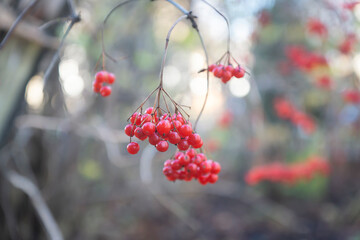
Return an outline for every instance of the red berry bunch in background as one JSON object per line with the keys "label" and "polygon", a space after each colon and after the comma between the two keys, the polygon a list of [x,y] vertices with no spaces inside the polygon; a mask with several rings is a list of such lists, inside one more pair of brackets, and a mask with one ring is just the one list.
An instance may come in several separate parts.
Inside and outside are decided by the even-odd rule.
{"label": "red berry bunch in background", "polygon": [[286,48],[285,51],[286,56],[287,56],[294,66],[305,72],[311,72],[311,71],[320,67],[328,67],[328,63],[326,59],[323,55],[313,52],[311,52],[307,50],[302,46],[296,45],[291,45]]}
{"label": "red berry bunch in background", "polygon": [[[103,70],[96,73],[94,82],[93,83],[93,91],[96,93],[100,93],[101,96],[106,97],[110,95],[112,91],[110,85],[114,83],[116,78],[114,74]],[[108,85],[103,85],[105,84],[110,84]]]}
{"label": "red berry bunch in background", "polygon": [[312,18],[308,20],[307,24],[307,28],[310,34],[318,35],[318,36],[322,37],[326,37],[328,33],[327,27],[318,19],[314,18]]}
{"label": "red berry bunch in background", "polygon": [[288,184],[293,184],[299,181],[306,180],[311,180],[315,175],[320,174],[324,176],[327,176],[330,170],[329,166],[327,161],[320,157],[314,156],[309,158],[304,162],[288,165],[279,162],[255,167],[250,170],[246,175],[245,180],[249,185],[253,185],[257,184],[262,181],[267,181],[283,183]]}
{"label": "red berry bunch in background", "polygon": [[291,102],[283,98],[278,97],[274,101],[274,109],[276,113],[279,118],[291,121],[293,124],[299,127],[305,132],[308,134],[310,134],[314,132],[316,128],[316,125],[314,121],[310,116],[303,112],[295,108]]}
{"label": "red berry bunch in background", "polygon": [[351,33],[349,34],[347,34],[345,38],[340,44],[338,48],[341,53],[346,54],[350,54],[354,49],[357,42],[357,39],[355,34]]}
{"label": "red berry bunch in background", "polygon": [[239,65],[236,67],[235,68],[230,64],[226,66],[222,64],[213,64],[211,65],[210,65],[208,70],[213,73],[215,77],[220,78],[223,83],[227,83],[232,77],[241,78],[245,76],[245,69],[244,69]]}
{"label": "red berry bunch in background", "polygon": [[169,181],[174,181],[179,180],[190,181],[196,178],[200,184],[204,185],[208,183],[216,183],[218,179],[218,174],[221,170],[221,166],[217,161],[208,160],[204,153],[199,153],[193,148],[189,148],[186,152],[182,152],[178,151],[172,159],[169,159],[164,162],[163,173]]}
{"label": "red berry bunch in background", "polygon": [[360,103],[360,91],[358,90],[345,90],[344,92],[343,90],[342,96],[343,94],[343,98],[346,103],[350,103],[355,104]]}
{"label": "red berry bunch in background", "polygon": [[[203,144],[203,141],[199,134],[195,133],[190,122],[186,121],[184,117],[179,113],[171,114],[166,113],[161,116],[158,116],[158,112],[154,111],[153,107],[149,107],[142,115],[140,112],[135,112],[130,118],[130,123],[126,125],[124,131],[130,138],[134,136],[142,141],[147,140],[150,144],[155,146],[158,151],[165,152],[169,149],[169,143],[176,145],[179,150],[184,151],[188,150],[190,146],[194,148],[201,148]],[[136,148],[137,151],[133,150],[134,141],[128,144],[128,152],[131,154],[136,154],[140,148]]]}

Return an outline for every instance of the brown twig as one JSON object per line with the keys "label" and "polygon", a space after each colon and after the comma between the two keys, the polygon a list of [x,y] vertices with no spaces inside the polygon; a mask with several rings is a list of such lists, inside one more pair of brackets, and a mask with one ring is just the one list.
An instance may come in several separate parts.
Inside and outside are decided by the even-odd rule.
{"label": "brown twig", "polygon": [[38,0],[33,0],[33,1],[29,3],[29,5],[25,8],[23,10],[20,14],[16,19],[12,25],[3,39],[0,44],[0,48],[1,50],[13,32],[16,27],[29,10],[36,4]]}

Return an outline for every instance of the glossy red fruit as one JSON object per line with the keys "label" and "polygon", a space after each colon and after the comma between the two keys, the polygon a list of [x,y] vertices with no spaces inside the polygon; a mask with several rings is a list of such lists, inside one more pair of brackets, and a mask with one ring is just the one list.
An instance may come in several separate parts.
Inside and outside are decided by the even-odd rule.
{"label": "glossy red fruit", "polygon": [[171,128],[171,123],[167,120],[162,120],[156,125],[156,129],[159,134],[163,136],[167,135],[170,132]]}
{"label": "glossy red fruit", "polygon": [[163,152],[167,151],[169,146],[168,142],[163,140],[164,141],[160,141],[156,146],[156,149],[161,152]]}
{"label": "glossy red fruit", "polygon": [[96,85],[93,85],[93,91],[96,93],[100,93],[101,85],[100,87]]}
{"label": "glossy red fruit", "polygon": [[132,142],[127,145],[127,150],[130,154],[134,154],[138,153],[138,152],[140,149],[139,144],[135,142]]}
{"label": "glossy red fruit", "polygon": [[178,170],[182,168],[182,166],[179,161],[180,160],[173,160],[171,163],[171,168],[174,170]]}
{"label": "glossy red fruit", "polygon": [[151,145],[155,145],[159,143],[161,140],[161,138],[155,133],[151,135],[148,140]]}
{"label": "glossy red fruit", "polygon": [[102,88],[101,86],[100,92],[101,96],[106,97],[110,95],[111,95],[111,93],[112,91],[110,86],[103,86]]}
{"label": "glossy red fruit", "polygon": [[224,73],[223,67],[216,67],[213,71],[214,76],[220,78],[223,76],[223,71]]}
{"label": "glossy red fruit", "polygon": [[189,163],[186,167],[185,169],[192,175],[195,175],[193,174],[197,173],[197,165],[193,163]]}
{"label": "glossy red fruit", "polygon": [[136,127],[135,132],[134,130],[134,135],[140,140],[142,141],[146,139],[147,137],[143,132],[141,127]]}
{"label": "glossy red fruit", "polygon": [[211,173],[216,174],[218,174],[221,170],[221,166],[218,162],[214,161],[213,163],[212,161],[211,172]]}
{"label": "glossy red fruit", "polygon": [[196,145],[200,143],[202,139],[201,138],[199,134],[195,133],[193,134],[191,134],[188,139],[189,144],[192,145]]}
{"label": "glossy red fruit", "polygon": [[177,132],[173,131],[169,131],[171,132],[166,136],[168,137],[168,141],[172,144],[177,144],[181,141],[181,137],[180,136]]}
{"label": "glossy red fruit", "polygon": [[187,140],[183,139],[177,144],[178,149],[184,151],[188,149],[190,145],[189,144]]}
{"label": "glossy red fruit", "polygon": [[95,77],[95,81],[99,83],[107,82],[108,74],[108,72],[104,71],[100,71],[96,73]]}
{"label": "glossy red fruit", "polygon": [[142,115],[141,118],[141,124],[143,124],[147,122],[151,122],[152,118],[153,117],[149,114],[146,113]]}
{"label": "glossy red fruit", "polygon": [[184,155],[181,155],[178,159],[181,165],[188,165],[190,162],[190,158],[189,156],[182,154]]}
{"label": "glossy red fruit", "polygon": [[179,133],[181,137],[183,137],[190,136],[192,133],[192,128],[189,124],[185,124],[181,126],[178,130]]}
{"label": "glossy red fruit", "polygon": [[221,79],[224,83],[228,82],[232,77],[233,76],[231,72],[227,71],[224,71],[223,75]]}
{"label": "glossy red fruit", "polygon": [[210,174],[210,175],[207,180],[209,183],[213,184],[217,182],[218,180],[218,175],[216,174]]}
{"label": "glossy red fruit", "polygon": [[204,161],[199,164],[199,165],[201,173],[204,174],[209,173],[212,169],[212,162],[210,161]]}
{"label": "glossy red fruit", "polygon": [[203,176],[205,175],[200,175],[198,178],[198,182],[203,185],[206,185],[208,182],[208,177],[210,176],[207,175]]}
{"label": "glossy red fruit", "polygon": [[197,155],[196,150],[192,149],[188,149],[190,150],[187,150],[186,155],[187,155],[191,158],[192,158]]}
{"label": "glossy red fruit", "polygon": [[127,136],[133,137],[134,135],[135,126],[131,124],[129,124],[125,126],[124,131]]}
{"label": "glossy red fruit", "polygon": [[211,73],[217,66],[218,65],[212,64],[211,64],[208,69]]}
{"label": "glossy red fruit", "polygon": [[201,140],[198,144],[194,145],[192,145],[194,149],[195,148],[198,149],[196,148],[201,148],[203,144],[202,138]]}
{"label": "glossy red fruit", "polygon": [[[145,122],[147,123],[144,123],[142,127],[142,131],[146,136],[150,136],[154,134],[155,132],[155,124],[154,124],[150,122]],[[148,116],[150,116],[149,114]]]}
{"label": "glossy red fruit", "polygon": [[168,177],[173,175],[173,171],[174,172],[170,166],[165,166],[163,169],[163,174]]}
{"label": "glossy red fruit", "polygon": [[114,83],[116,78],[114,74],[112,73],[108,73],[107,82],[109,84],[113,84]]}
{"label": "glossy red fruit", "polygon": [[146,109],[145,112],[145,113],[150,114],[154,113],[153,112],[153,107],[150,107]]}
{"label": "glossy red fruit", "polygon": [[229,65],[225,67],[225,70],[231,73],[231,77],[233,74],[235,69],[234,68],[232,65]]}
{"label": "glossy red fruit", "polygon": [[239,66],[235,68],[234,75],[236,78],[240,78],[244,77],[245,73],[245,69],[244,69]]}
{"label": "glossy red fruit", "polygon": [[169,159],[164,162],[164,167],[168,166],[172,166],[171,165],[172,160]]}
{"label": "glossy red fruit", "polygon": [[181,122],[177,120],[173,120],[172,123],[173,128],[175,131],[179,131],[178,130],[182,125],[182,123]]}

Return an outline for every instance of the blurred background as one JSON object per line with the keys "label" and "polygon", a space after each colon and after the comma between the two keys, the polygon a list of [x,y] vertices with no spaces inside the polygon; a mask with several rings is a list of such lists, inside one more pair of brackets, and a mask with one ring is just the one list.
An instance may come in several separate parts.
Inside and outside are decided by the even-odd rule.
{"label": "blurred background", "polygon": [[[211,74],[208,102],[197,129],[204,141],[204,148],[208,158],[218,161],[222,167],[217,183],[204,186],[195,181],[169,182],[162,172],[163,164],[177,149],[173,147],[161,154],[143,142],[137,155],[129,155],[126,150],[129,139],[123,131],[128,119],[149,93],[158,86],[161,61],[164,51],[165,39],[170,27],[183,13],[167,1],[133,1],[113,12],[104,27],[104,43],[106,50],[117,62],[106,59],[105,68],[117,76],[110,97],[103,98],[92,91],[94,74],[101,69],[101,31],[104,18],[119,1],[100,1],[92,0],[74,1],[75,12],[80,13],[81,21],[73,25],[62,45],[61,40],[69,26],[72,14],[71,1],[59,0],[45,1],[39,0],[28,12],[0,51],[0,148],[1,171],[0,196],[0,239],[350,239],[360,239],[360,96],[359,88],[360,56],[358,44],[360,11],[357,1],[263,0],[213,0],[209,2],[230,19],[231,55],[250,73],[240,79],[234,78],[225,84]],[[206,73],[197,71],[206,68],[206,59],[198,36],[186,19],[176,26],[170,38],[169,51],[164,71],[164,87],[178,103],[191,106],[190,119],[193,123],[200,112],[206,93]],[[209,56],[209,63],[215,63],[226,51],[228,29],[223,18],[201,0],[187,1],[176,1],[194,14]],[[4,37],[17,17],[32,1],[26,0],[2,0],[0,4],[0,40]],[[49,66],[58,48],[60,57],[49,71]],[[154,105],[152,99],[145,107]]]}

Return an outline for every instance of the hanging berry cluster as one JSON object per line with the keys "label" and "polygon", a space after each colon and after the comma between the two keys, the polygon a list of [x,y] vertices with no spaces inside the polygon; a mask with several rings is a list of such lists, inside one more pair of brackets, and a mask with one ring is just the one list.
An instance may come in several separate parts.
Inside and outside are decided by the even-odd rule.
{"label": "hanging berry cluster", "polygon": [[[100,93],[101,96],[106,97],[110,95],[112,91],[110,85],[112,85],[115,81],[115,76],[114,74],[103,70],[96,73],[94,82],[93,83],[93,91],[96,93]],[[105,84],[110,84],[108,85],[104,85]]]}
{"label": "hanging berry cluster", "polygon": [[320,157],[314,156],[309,158],[304,162],[288,165],[278,162],[260,166],[257,166],[251,169],[247,174],[245,178],[246,182],[250,185],[255,185],[262,181],[268,181],[281,183],[288,184],[293,184],[300,181],[305,180],[311,180],[315,175],[320,174],[324,176],[327,176],[330,170],[329,165],[326,160]]}
{"label": "hanging berry cluster", "polygon": [[[240,66],[231,55],[230,52],[226,52],[216,63],[209,66],[208,71],[212,72],[214,76],[220,79],[224,83],[226,83],[231,80],[232,77],[238,78],[242,78],[244,77],[246,72],[245,69]],[[237,65],[235,68],[231,62],[232,61],[234,61]]]}
{"label": "hanging berry cluster", "polygon": [[218,174],[221,170],[221,166],[217,161],[208,160],[204,153],[199,153],[193,148],[191,148],[184,153],[179,151],[178,151],[172,159],[169,159],[164,162],[163,173],[169,181],[181,180],[186,181],[190,181],[196,178],[200,184],[204,185],[208,183],[216,183],[218,179]]}
{"label": "hanging berry cluster", "polygon": [[[201,148],[203,144],[203,141],[198,133],[193,132],[192,124],[183,117],[179,112],[172,115],[168,113],[163,114],[162,116],[158,117],[158,112],[155,111],[153,107],[149,107],[143,114],[140,112],[135,112],[130,118],[130,123],[126,125],[124,130],[126,135],[130,137],[136,136],[135,137],[142,141],[147,140],[152,145],[154,145],[159,152],[167,152],[170,143],[176,145],[179,150],[185,151],[191,146],[194,148]],[[136,154],[139,150],[139,145],[135,142],[130,142],[127,149],[130,154]]]}

